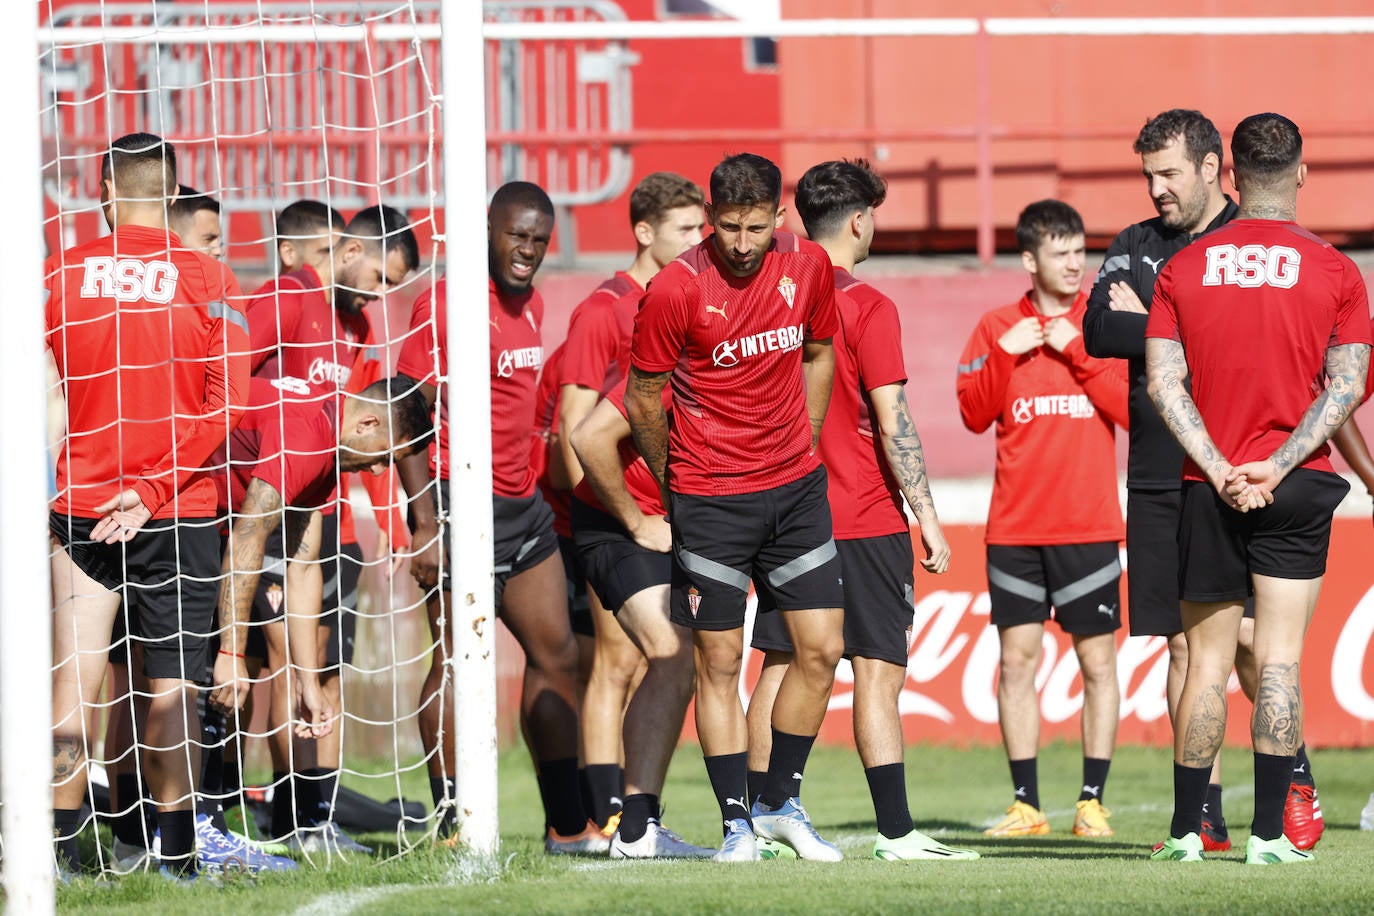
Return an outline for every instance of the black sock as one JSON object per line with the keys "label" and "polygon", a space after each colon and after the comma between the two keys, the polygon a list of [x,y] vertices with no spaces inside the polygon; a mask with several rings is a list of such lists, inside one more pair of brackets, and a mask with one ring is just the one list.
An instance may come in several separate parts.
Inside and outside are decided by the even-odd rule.
{"label": "black sock", "polygon": [[151,831],[145,832],[145,810],[138,775],[130,773],[119,773],[115,779],[115,786],[118,799],[119,812],[114,817],[111,826],[115,838],[126,844],[147,847],[151,837]]}
{"label": "black sock", "polygon": [[228,808],[240,805],[242,800],[242,778],[240,765],[237,754],[225,754],[221,748],[221,783],[223,795],[222,806]]}
{"label": "black sock", "polygon": [[735,819],[745,819],[752,826],[747,788],[747,753],[703,757],[710,783],[719,805],[723,822]]}
{"label": "black sock", "polygon": [[331,769],[321,768],[317,771],[320,775],[319,788],[320,810],[320,818],[321,823],[332,820],[333,816],[335,800],[337,795],[340,770],[336,768]]}
{"label": "black sock", "polygon": [[195,812],[191,810],[183,811],[159,812],[157,818],[160,835],[160,856],[162,865],[175,874],[187,874],[196,872],[196,862],[194,851],[195,832],[194,828]]}
{"label": "black sock", "polygon": [[874,807],[877,827],[881,835],[889,839],[895,839],[910,833],[914,826],[909,810],[905,782],[904,763],[897,763],[866,768],[865,773]]}
{"label": "black sock", "polygon": [[660,817],[659,796],[648,794],[636,794],[625,797],[618,829],[622,842],[634,842],[643,837],[646,832],[649,821]]}
{"label": "black sock", "polygon": [[1018,760],[1008,760],[1016,799],[1036,809],[1040,809],[1040,802],[1038,792],[1037,757]]}
{"label": "black sock", "polygon": [[1190,833],[1200,833],[1201,828],[1202,810],[1207,794],[1211,770],[1211,766],[1196,768],[1175,763],[1173,767],[1174,777],[1174,810],[1170,832],[1171,838],[1180,839]]}
{"label": "black sock", "polygon": [[1101,802],[1105,800],[1105,787],[1111,762],[1111,759],[1091,758],[1085,757],[1083,761],[1083,786],[1078,801],[1095,799]]}
{"label": "black sock", "polygon": [[273,838],[279,840],[288,836],[296,831],[294,789],[292,774],[287,772],[273,771],[272,821],[271,830]]}
{"label": "black sock", "polygon": [[1222,802],[1222,788],[1220,784],[1210,783],[1207,789],[1206,799],[1202,810],[1203,820],[1210,822],[1213,828],[1213,832],[1223,835],[1227,834]]}
{"label": "black sock", "polygon": [[327,817],[327,809],[322,797],[322,778],[325,771],[311,767],[293,775],[297,823],[303,827],[318,827]]}
{"label": "black sock", "polygon": [[80,855],[77,840],[80,824],[80,808],[76,809],[53,809],[54,839],[55,849],[59,865],[74,872],[80,871],[81,865]]}
{"label": "black sock", "polygon": [[748,770],[746,778],[747,782],[748,800],[751,805],[762,794],[766,782],[767,772],[763,771]]}
{"label": "black sock", "polygon": [[1299,785],[1314,786],[1314,779],[1304,743],[1300,745],[1297,751],[1291,782]]}
{"label": "black sock", "polygon": [[1263,840],[1275,840],[1283,834],[1283,811],[1294,768],[1294,757],[1254,753],[1255,810],[1251,833]]}
{"label": "black sock", "polygon": [[816,736],[802,736],[785,733],[773,728],[772,733],[772,747],[764,789],[760,794],[760,803],[771,809],[778,809],[790,798],[799,797],[803,772]]}
{"label": "black sock", "polygon": [[562,837],[576,836],[586,829],[588,820],[578,787],[578,770],[576,757],[539,761],[537,780],[545,814],[546,824]]}
{"label": "black sock", "polygon": [[[614,814],[622,810],[623,802],[623,771],[619,764],[588,764],[582,772],[587,787],[590,804],[586,809],[598,826],[605,826]],[[584,806],[588,805],[585,798]]]}
{"label": "black sock", "polygon": [[457,825],[457,816],[456,807],[451,804],[456,797],[456,782],[455,778],[439,777],[430,777],[430,782],[432,799],[436,809],[447,796],[450,804],[439,827],[439,837],[446,837],[452,835]]}

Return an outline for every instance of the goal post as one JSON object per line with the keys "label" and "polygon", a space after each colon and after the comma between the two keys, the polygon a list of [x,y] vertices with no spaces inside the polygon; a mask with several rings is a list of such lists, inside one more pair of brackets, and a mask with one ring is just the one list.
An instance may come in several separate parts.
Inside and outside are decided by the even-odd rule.
{"label": "goal post", "polygon": [[447,347],[450,379],[442,380],[449,406],[450,436],[450,540],[452,564],[451,608],[446,608],[452,640],[451,670],[456,692],[452,725],[455,737],[457,809],[461,843],[474,854],[493,855],[498,846],[496,693],[493,546],[491,503],[492,472],[490,378],[484,370],[490,361],[488,313],[477,304],[485,301],[487,280],[486,180],[485,117],[483,11],[478,3],[449,3],[442,6],[441,62],[443,97],[445,232]]}
{"label": "goal post", "polygon": [[45,391],[47,387],[44,343],[42,266],[44,261],[42,235],[43,210],[38,176],[42,171],[39,131],[39,90],[35,51],[37,46],[38,4],[18,3],[9,12],[7,26],[0,30],[0,74],[9,96],[17,101],[16,134],[6,145],[2,185],[8,212],[0,227],[0,275],[5,278],[4,308],[0,308],[0,360],[7,388],[0,405],[0,519],[0,603],[0,783],[0,835],[7,839],[2,851],[6,905],[13,912],[51,912],[54,905],[53,855],[47,839],[51,832],[51,634],[45,611],[50,605],[49,562],[44,538],[47,496]]}

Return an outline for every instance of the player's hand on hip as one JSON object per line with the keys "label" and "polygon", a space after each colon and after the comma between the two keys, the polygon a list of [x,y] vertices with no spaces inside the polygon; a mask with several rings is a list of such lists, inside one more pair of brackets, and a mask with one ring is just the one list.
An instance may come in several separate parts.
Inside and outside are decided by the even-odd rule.
{"label": "player's hand on hip", "polygon": [[139,532],[151,517],[151,513],[144,505],[138,493],[132,489],[124,489],[114,497],[97,508],[100,518],[91,534],[91,541],[112,544],[129,541]]}
{"label": "player's hand on hip", "polygon": [[1053,317],[1044,325],[1045,343],[1058,352],[1062,352],[1074,339],[1080,336],[1080,332],[1073,322],[1063,317]]}
{"label": "player's hand on hip", "polygon": [[1110,309],[1114,311],[1121,311],[1142,314],[1149,314],[1133,287],[1123,281],[1118,281],[1110,285],[1108,292]]}
{"label": "player's hand on hip", "polygon": [[948,570],[951,556],[951,551],[940,527],[938,523],[929,526],[921,525],[920,530],[922,543],[927,556],[920,561],[923,568],[928,572],[935,574],[943,574]]}
{"label": "player's hand on hip", "polygon": [[213,687],[209,696],[210,703],[224,713],[229,714],[243,707],[251,688],[246,662],[243,658],[221,651],[216,658],[213,675]]}
{"label": "player's hand on hip", "polygon": [[328,702],[316,676],[312,673],[307,674],[297,671],[295,679],[296,685],[297,715],[294,729],[296,736],[305,739],[316,739],[324,737],[331,733],[334,712]]}
{"label": "player's hand on hip", "polygon": [[666,518],[660,515],[643,515],[640,521],[630,533],[637,544],[646,549],[661,553],[667,553],[671,550],[672,542],[671,528]]}
{"label": "player's hand on hip", "polygon": [[1003,350],[1012,355],[1021,355],[1045,344],[1045,332],[1038,316],[1028,316],[1013,324],[998,340],[998,344]]}

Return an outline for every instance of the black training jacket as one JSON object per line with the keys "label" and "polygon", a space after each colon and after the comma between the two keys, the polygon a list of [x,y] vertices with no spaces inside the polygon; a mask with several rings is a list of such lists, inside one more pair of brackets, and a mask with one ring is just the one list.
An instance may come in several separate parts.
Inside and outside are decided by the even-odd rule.
{"label": "black training jacket", "polygon": [[1238,206],[1228,197],[1223,211],[1197,236],[1165,228],[1158,217],[1125,228],[1112,242],[1090,293],[1083,325],[1084,344],[1088,353],[1098,358],[1128,358],[1130,378],[1129,405],[1130,422],[1127,485],[1131,489],[1164,490],[1179,488],[1184,454],[1151,403],[1146,389],[1145,348],[1146,315],[1110,310],[1109,285],[1124,280],[1132,286],[1147,310],[1151,306],[1156,278],[1166,261],[1199,237],[1234,219]]}

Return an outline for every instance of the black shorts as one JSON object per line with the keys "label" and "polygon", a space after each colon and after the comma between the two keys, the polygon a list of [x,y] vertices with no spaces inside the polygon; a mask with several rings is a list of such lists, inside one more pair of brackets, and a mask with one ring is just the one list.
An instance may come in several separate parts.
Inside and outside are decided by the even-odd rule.
{"label": "black shorts", "polygon": [[[360,546],[355,541],[338,545],[337,555],[323,557],[324,568],[323,615],[319,624],[329,632],[326,644],[325,671],[334,671],[342,664],[351,665],[354,656],[357,626],[357,593],[360,576],[365,564]],[[326,555],[333,552],[334,539],[328,532],[330,516],[325,516],[326,536],[321,549]]]}
{"label": "black shorts", "polygon": [[[502,609],[504,590],[508,580],[536,566],[558,550],[557,537],[553,529],[553,512],[539,493],[535,492],[532,496],[524,498],[493,497],[494,560],[495,564],[494,607]],[[444,498],[448,497],[446,484]]]}
{"label": "black shorts", "polygon": [[1243,514],[1227,507],[1209,483],[1190,481],[1183,484],[1180,536],[1180,594],[1183,599],[1198,602],[1223,602],[1243,599],[1252,592],[1251,574],[1288,579],[1315,579],[1325,574],[1333,512],[1349,491],[1349,484],[1337,474],[1301,468],[1295,470],[1275,489],[1273,505]]}
{"label": "black shorts", "polygon": [[1050,608],[1054,607],[1054,619],[1065,633],[1090,635],[1113,632],[1120,627],[1120,579],[1119,544],[1114,541],[1092,543],[1037,546],[1011,545],[987,545],[987,571],[991,604],[991,624],[1002,628],[1031,623],[1042,623],[1050,618]]}
{"label": "black shorts", "polygon": [[585,570],[575,548],[574,539],[560,534],[557,538],[559,551],[563,562],[567,591],[567,603],[571,627],[574,634],[594,638],[595,632],[592,620]]}
{"label": "black shorts", "polygon": [[99,520],[73,517],[51,512],[50,530],[76,566],[109,591],[119,592],[132,635],[143,646],[145,674],[151,678],[202,681],[208,660],[207,641],[216,616],[221,561],[219,528],[215,519],[153,520],[126,544],[107,545],[90,541],[90,533]]}
{"label": "black shorts", "polygon": [[572,521],[578,558],[586,572],[586,582],[607,609],[616,614],[629,598],[646,588],[669,584],[672,576],[672,559],[670,554],[650,550],[638,544],[615,518],[590,506],[574,497],[572,504]]}
{"label": "black shorts", "polygon": [[742,627],[751,577],[762,601],[782,610],[841,608],[844,600],[839,556],[833,539],[825,470],[820,467],[792,483],[756,493],[719,496],[699,496],[671,493],[670,520],[673,538],[671,620],[690,629],[725,630]]}
{"label": "black shorts", "polygon": [[1129,490],[1127,502],[1128,611],[1131,636],[1170,636],[1182,632],[1178,587],[1179,550],[1178,545],[1181,494],[1180,490],[1150,491]]}
{"label": "black shorts", "polygon": [[[844,574],[844,656],[876,659],[906,667],[914,617],[914,554],[910,532],[877,537],[836,540]],[[750,644],[759,650],[792,652],[792,644],[781,615],[767,612],[761,601]]]}

